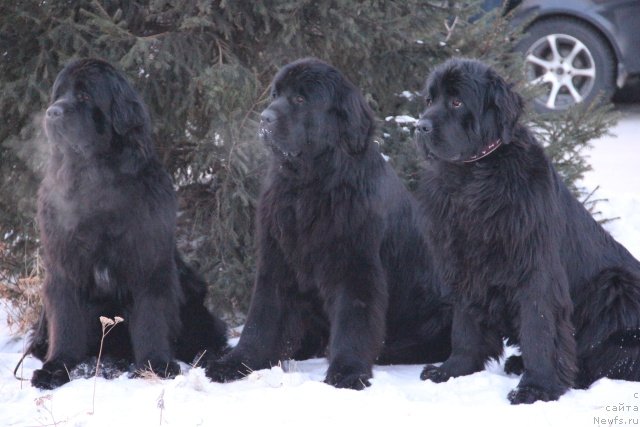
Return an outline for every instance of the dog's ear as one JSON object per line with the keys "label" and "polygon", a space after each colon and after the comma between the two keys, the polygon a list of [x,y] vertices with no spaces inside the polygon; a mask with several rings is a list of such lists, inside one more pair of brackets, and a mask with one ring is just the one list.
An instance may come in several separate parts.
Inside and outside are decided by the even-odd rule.
{"label": "dog's ear", "polygon": [[524,108],[524,103],[522,97],[512,89],[511,85],[506,82],[502,77],[493,72],[489,76],[490,81],[488,95],[488,108],[495,109],[496,122],[502,142],[506,144],[510,143],[513,136],[513,132],[522,113]]}
{"label": "dog's ear", "polygon": [[135,94],[124,82],[116,81],[113,85],[112,95],[113,99],[111,109],[112,125],[117,134],[124,136],[131,130],[145,125],[145,119],[146,111],[141,102]]}
{"label": "dog's ear", "polygon": [[348,154],[352,155],[363,152],[373,135],[374,129],[374,117],[370,108],[357,88],[350,85],[346,85],[342,90],[342,96],[338,97],[337,110],[339,141]]}
{"label": "dog's ear", "polygon": [[142,158],[147,158],[151,153],[152,149],[151,145],[150,126],[150,120],[149,115],[141,99],[123,78],[116,76],[111,87],[112,93],[111,116],[112,126],[121,141],[135,149]]}

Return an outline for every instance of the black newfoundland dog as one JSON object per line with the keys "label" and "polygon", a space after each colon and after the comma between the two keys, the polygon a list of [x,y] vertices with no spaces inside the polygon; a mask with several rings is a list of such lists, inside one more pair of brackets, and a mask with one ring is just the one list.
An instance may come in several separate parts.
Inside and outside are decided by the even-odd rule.
{"label": "black newfoundland dog", "polygon": [[450,352],[450,312],[440,301],[416,205],[389,164],[384,160],[373,138],[374,117],[359,91],[335,68],[317,59],[307,58],[290,63],[278,72],[272,84],[270,105],[261,113],[261,136],[271,152],[270,167],[261,196],[257,216],[257,275],[249,314],[237,347],[222,359],[208,363],[207,375],[216,381],[228,381],[242,377],[250,371],[269,367],[284,359],[309,357],[321,353],[328,346],[329,367],[325,382],[340,388],[361,389],[369,385],[373,363],[417,363],[421,360],[443,361]]}
{"label": "black newfoundland dog", "polygon": [[503,336],[519,345],[523,356],[508,360],[506,370],[524,372],[519,384],[508,396],[513,404],[555,400],[571,386],[587,387],[600,377],[640,380],[640,264],[596,222],[565,186],[531,132],[518,122],[523,106],[522,100],[494,70],[477,61],[453,59],[438,67],[429,77],[426,86],[426,107],[417,124],[416,135],[417,146],[427,159],[422,195],[424,199],[430,239],[438,250],[434,252],[445,283],[452,287],[455,297],[452,334],[452,354],[440,367],[426,366],[421,377],[438,382],[482,370],[485,362],[503,354]]}
{"label": "black newfoundland dog", "polygon": [[29,352],[44,360],[42,368],[33,373],[32,384],[40,388],[54,388],[69,381],[68,371],[81,361],[97,354],[102,333],[99,316],[123,316],[125,323],[116,327],[105,339],[105,355],[134,361],[136,369],[150,369],[163,377],[173,376],[181,371],[173,357],[189,362],[203,349],[217,354],[226,347],[226,328],[222,322],[210,314],[204,306],[205,284],[180,258],[175,244],[176,200],[171,180],[159,162],[153,146],[149,116],[142,100],[120,73],[107,63],[97,59],[85,59],[68,64],[57,77],[52,90],[52,102],[46,111],[45,128],[51,153],[47,171],[38,193],[38,215],[46,274],[43,291],[44,313],[32,339]]}

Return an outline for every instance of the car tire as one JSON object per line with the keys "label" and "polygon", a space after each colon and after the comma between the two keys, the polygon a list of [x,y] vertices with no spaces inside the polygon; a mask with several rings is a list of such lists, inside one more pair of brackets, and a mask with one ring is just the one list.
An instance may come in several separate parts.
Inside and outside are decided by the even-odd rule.
{"label": "car tire", "polygon": [[545,88],[544,93],[535,99],[534,108],[539,112],[548,112],[566,109],[579,103],[590,103],[600,95],[603,101],[609,101],[615,90],[616,62],[608,42],[594,29],[587,24],[570,18],[550,18],[533,23],[527,30],[523,39],[515,47],[524,54],[525,63],[524,70],[528,82],[544,84]]}

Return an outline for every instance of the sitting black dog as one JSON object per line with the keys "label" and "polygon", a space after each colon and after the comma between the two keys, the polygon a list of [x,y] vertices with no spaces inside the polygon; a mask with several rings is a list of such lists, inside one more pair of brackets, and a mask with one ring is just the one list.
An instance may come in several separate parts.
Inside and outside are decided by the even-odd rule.
{"label": "sitting black dog", "polygon": [[426,366],[421,377],[438,382],[481,370],[488,359],[500,357],[503,350],[503,336],[519,344],[523,357],[508,360],[507,369],[525,371],[518,387],[508,395],[513,404],[556,399],[574,385],[586,387],[600,377],[640,380],[640,263],[602,228],[566,187],[530,131],[518,122],[523,108],[523,101],[494,70],[477,61],[453,59],[438,67],[428,78],[425,91],[426,107],[417,125],[416,138],[418,148],[427,159],[421,194],[425,203],[427,224],[437,263],[445,283],[452,287],[455,297],[452,338],[452,355],[440,367]]}
{"label": "sitting black dog", "polygon": [[146,106],[121,73],[105,62],[97,59],[84,59],[70,63],[57,75],[44,124],[51,151],[48,167],[38,193],[38,221],[40,226],[43,258],[46,271],[43,292],[44,312],[35,330],[28,352],[44,360],[42,368],[33,372],[32,385],[50,390],[69,381],[69,373],[77,364],[97,355],[102,334],[99,316],[122,316],[125,322],[114,329],[105,339],[104,356],[133,362],[137,370],[150,369],[164,377],[174,376],[181,371],[174,358],[189,362],[204,349],[219,355],[226,347],[226,328],[223,322],[209,313],[204,304],[206,285],[182,259],[177,250],[175,240],[176,202],[172,181],[160,163],[154,149],[150,121]]}
{"label": "sitting black dog", "polygon": [[421,360],[443,361],[450,352],[450,310],[441,303],[416,203],[382,155],[373,139],[374,127],[373,114],[360,93],[337,69],[316,59],[302,59],[285,66],[275,75],[271,92],[272,103],[262,112],[261,135],[271,152],[270,170],[265,180],[257,213],[257,239],[258,253],[257,276],[247,321],[237,347],[222,359],[210,361],[206,372],[214,381],[228,381],[242,377],[252,370],[267,368],[284,359],[308,357],[323,352],[327,342],[330,365],[325,381],[337,387],[359,389],[369,385],[373,363],[417,363]]}

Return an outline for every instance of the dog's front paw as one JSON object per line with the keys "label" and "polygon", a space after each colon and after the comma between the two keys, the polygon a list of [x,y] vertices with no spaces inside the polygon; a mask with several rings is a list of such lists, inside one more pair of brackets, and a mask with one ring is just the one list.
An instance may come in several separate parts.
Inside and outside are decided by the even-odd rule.
{"label": "dog's front paw", "polygon": [[440,383],[448,381],[452,376],[438,366],[432,365],[426,365],[423,370],[420,376],[421,380],[430,380],[435,383]]}
{"label": "dog's front paw", "polygon": [[143,378],[147,375],[152,375],[154,374],[160,377],[169,379],[174,378],[182,372],[178,363],[174,361],[165,362],[157,361],[147,361],[146,363],[137,365],[132,377],[137,378]]}
{"label": "dog's front paw", "polygon": [[365,373],[354,373],[345,375],[340,373],[335,373],[331,375],[327,375],[324,382],[337,388],[346,388],[356,390],[362,390],[365,388],[370,386],[371,384],[369,380],[371,376]]}
{"label": "dog's front paw", "polygon": [[252,369],[245,364],[234,360],[226,360],[223,358],[216,360],[209,360],[206,364],[205,370],[206,376],[215,382],[224,383],[242,379],[251,373]]}
{"label": "dog's front paw", "polygon": [[365,388],[370,386],[371,371],[361,366],[352,366],[348,364],[342,364],[333,362],[329,368],[324,382],[337,388],[346,388],[356,390],[362,390]]}
{"label": "dog's front paw", "polygon": [[35,370],[32,375],[31,384],[35,387],[42,389],[52,390],[70,381],[69,373],[64,363],[62,362],[46,362],[41,369]]}
{"label": "dog's front paw", "polygon": [[531,404],[537,401],[554,401],[558,399],[561,393],[554,392],[539,387],[531,386],[519,386],[508,394],[508,400],[513,404]]}

